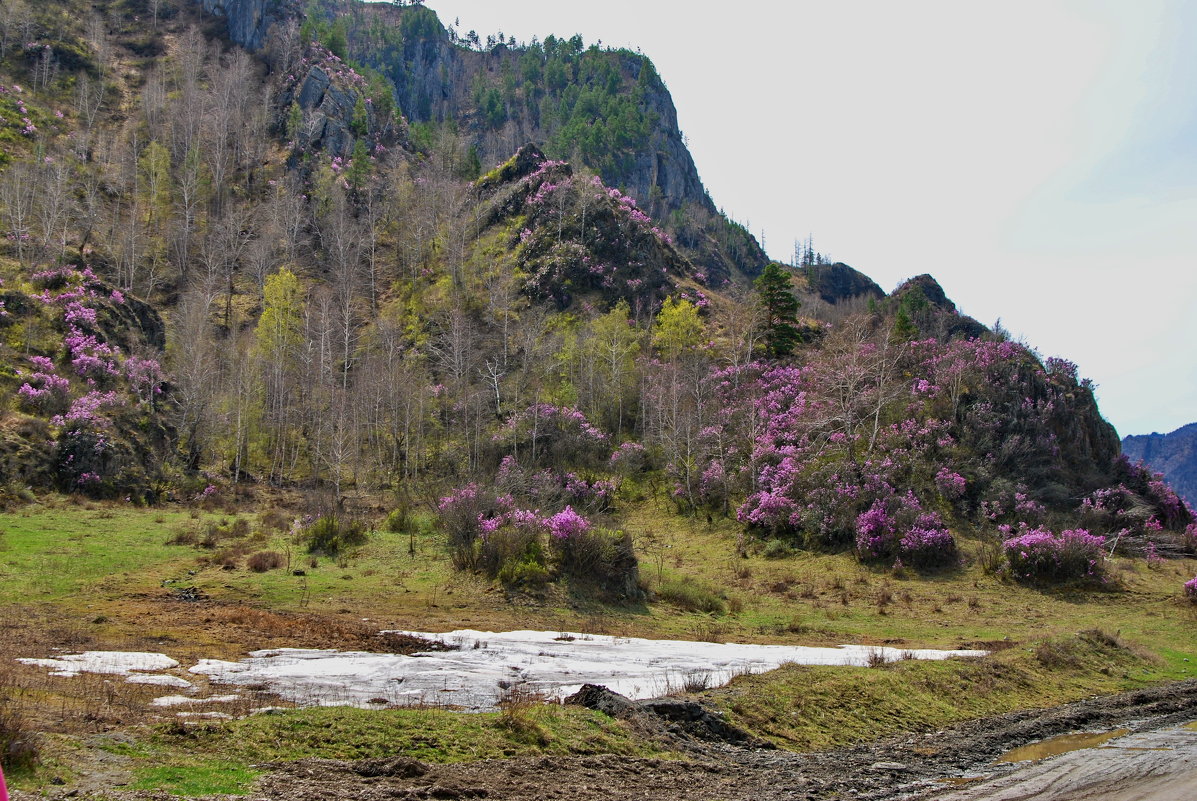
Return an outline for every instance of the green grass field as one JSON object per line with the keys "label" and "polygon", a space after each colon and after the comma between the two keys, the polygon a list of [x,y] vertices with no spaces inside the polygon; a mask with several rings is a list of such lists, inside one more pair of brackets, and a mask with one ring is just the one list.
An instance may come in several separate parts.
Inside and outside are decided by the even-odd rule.
{"label": "green grass field", "polygon": [[[976,647],[994,650],[992,657],[936,663],[902,662],[870,668],[791,667],[734,681],[706,693],[737,724],[788,749],[824,748],[1021,708],[1032,708],[1197,675],[1197,608],[1182,597],[1181,586],[1195,571],[1191,560],[1150,566],[1141,560],[1114,559],[1107,588],[1035,589],[982,570],[981,543],[962,537],[963,567],[929,576],[875,569],[844,555],[798,552],[770,559],[760,543],[744,543],[735,522],[682,518],[649,500],[631,506],[623,521],[635,538],[644,582],[657,591],[655,602],[608,607],[555,588],[542,598],[512,596],[478,576],[456,571],[427,519],[416,516],[411,532],[373,532],[365,545],[335,557],[314,556],[261,510],[143,509],[51,497],[0,515],[0,605],[8,654],[45,657],[55,649],[109,648],[162,651],[183,662],[204,657],[235,658],[254,648],[288,645],[343,647],[362,632],[391,627],[425,630],[538,628],[668,638],[806,644],[859,643],[914,647]],[[40,762],[12,770],[14,785],[31,790],[87,774],[94,733],[117,730],[126,738],[100,749],[122,762],[129,787],[164,788],[181,795],[249,792],[259,763],[308,757],[350,758],[402,754],[433,762],[546,753],[661,754],[661,746],[619,722],[586,710],[522,704],[501,714],[471,715],[436,709],[394,710],[308,709],[184,726],[169,716],[146,712],[153,689],[47,676],[8,661],[0,669],[0,713],[39,735]],[[260,573],[247,568],[250,555],[263,551],[279,552],[282,566]]]}

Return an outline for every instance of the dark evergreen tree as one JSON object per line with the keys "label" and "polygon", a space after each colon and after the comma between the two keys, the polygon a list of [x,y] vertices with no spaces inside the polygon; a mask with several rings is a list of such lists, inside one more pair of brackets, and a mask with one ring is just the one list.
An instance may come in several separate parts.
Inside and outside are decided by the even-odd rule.
{"label": "dark evergreen tree", "polygon": [[802,339],[797,323],[797,314],[800,304],[792,292],[791,275],[783,266],[771,261],[754,283],[764,315],[764,348],[769,357],[776,358],[790,355]]}

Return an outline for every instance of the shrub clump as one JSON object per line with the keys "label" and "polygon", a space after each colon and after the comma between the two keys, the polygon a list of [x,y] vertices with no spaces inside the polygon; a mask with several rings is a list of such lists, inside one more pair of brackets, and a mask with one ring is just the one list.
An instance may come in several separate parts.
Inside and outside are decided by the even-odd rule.
{"label": "shrub clump", "polygon": [[1044,527],[1029,529],[1024,525],[1019,535],[1006,539],[1002,545],[1012,575],[1019,580],[1031,582],[1056,583],[1087,580],[1104,581],[1104,555],[1102,551],[1105,540],[1082,529],[1065,530],[1057,534]]}
{"label": "shrub clump", "polygon": [[284,563],[284,557],[281,553],[274,551],[259,551],[249,556],[246,563],[249,570],[258,573],[263,573],[271,570],[280,568]]}
{"label": "shrub clump", "polygon": [[1195,577],[1184,584],[1184,593],[1186,598],[1192,603],[1197,604],[1197,577]]}
{"label": "shrub clump", "polygon": [[659,598],[683,610],[718,615],[726,614],[727,609],[726,604],[718,592],[701,584],[692,578],[686,577],[666,579],[656,591]]}
{"label": "shrub clump", "polygon": [[368,528],[361,520],[343,520],[333,515],[329,515],[315,520],[307,530],[308,550],[312,553],[321,553],[328,556],[335,556],[343,549],[363,545],[368,540]]}
{"label": "shrub clump", "polygon": [[888,503],[878,500],[866,511],[856,517],[856,547],[859,558],[867,561],[896,560],[902,564],[922,569],[946,566],[958,562],[956,542],[937,513],[924,511],[912,492],[905,496],[891,498]]}
{"label": "shrub clump", "polygon": [[480,572],[511,590],[539,591],[560,577],[586,584],[598,590],[601,595],[618,601],[640,597],[638,566],[630,537],[621,532],[611,532],[596,528],[592,522],[569,505],[550,515],[522,507],[511,494],[501,494],[471,483],[441,498],[438,508],[437,523],[449,542],[455,568]]}

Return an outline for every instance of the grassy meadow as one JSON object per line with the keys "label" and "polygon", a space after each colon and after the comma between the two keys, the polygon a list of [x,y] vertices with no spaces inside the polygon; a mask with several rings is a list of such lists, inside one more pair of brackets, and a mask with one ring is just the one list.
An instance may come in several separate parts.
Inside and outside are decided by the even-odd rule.
{"label": "grassy meadow", "polygon": [[[424,630],[532,628],[665,638],[819,645],[848,643],[992,650],[991,657],[933,663],[908,661],[863,668],[786,667],[766,674],[744,676],[704,694],[737,724],[788,749],[819,749],[1016,709],[1040,707],[1154,683],[1197,676],[1197,607],[1183,599],[1181,585],[1195,573],[1192,560],[1153,562],[1118,557],[1110,561],[1108,585],[1044,590],[1023,586],[992,570],[987,544],[958,532],[965,563],[957,569],[929,575],[864,566],[847,555],[793,551],[746,539],[735,521],[680,517],[653,499],[632,503],[622,522],[635,539],[643,582],[653,591],[653,602],[607,606],[555,586],[543,597],[516,596],[473,574],[456,571],[428,516],[414,513],[397,531],[372,530],[366,544],[331,557],[311,555],[292,532],[284,497],[264,498],[254,506],[137,507],[49,496],[0,514],[0,651],[14,658],[95,649],[161,651],[187,666],[197,658],[238,658],[250,650],[271,647],[367,648],[381,627]],[[500,713],[477,715],[436,708],[362,710],[338,708],[292,710],[241,718],[237,715],[271,699],[247,699],[245,707],[197,706],[210,716],[185,720],[146,705],[163,689],[92,677],[56,678],[7,658],[0,665],[0,731],[31,753],[11,759],[14,786],[30,789],[89,778],[105,786],[164,788],[182,795],[248,792],[262,762],[310,757],[349,758],[402,754],[433,762],[546,753],[608,753],[669,756],[667,746],[599,713],[516,700]]]}

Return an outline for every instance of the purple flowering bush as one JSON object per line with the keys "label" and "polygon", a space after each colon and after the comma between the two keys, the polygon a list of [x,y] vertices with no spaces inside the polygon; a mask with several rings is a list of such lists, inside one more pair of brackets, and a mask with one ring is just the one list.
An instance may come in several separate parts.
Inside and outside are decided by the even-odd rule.
{"label": "purple flowering bush", "polygon": [[591,515],[609,511],[614,503],[618,485],[617,480],[605,478],[589,478],[572,471],[563,471],[546,468],[532,471],[523,469],[514,456],[508,455],[501,460],[494,485],[502,493],[508,494],[522,503],[540,508],[560,508],[569,504]]}
{"label": "purple flowering bush", "polygon": [[1017,535],[1004,540],[1002,546],[1012,575],[1018,580],[1039,583],[1055,583],[1090,580],[1104,581],[1104,538],[1090,533],[1083,529],[1064,530],[1057,534],[1044,527],[1031,529],[1024,524]]}
{"label": "purple flowering bush", "polygon": [[589,421],[583,413],[576,408],[538,402],[509,417],[493,437],[494,443],[524,464],[559,467],[564,466],[594,467],[605,463],[610,456],[609,436]]}
{"label": "purple flowering bush", "polygon": [[[455,568],[480,572],[509,589],[540,593],[550,583],[563,578],[588,585],[612,601],[640,598],[638,567],[630,537],[620,532],[611,532],[595,526],[593,521],[566,502],[558,511],[548,514],[522,504],[532,496],[498,492],[470,482],[439,499],[437,523],[449,542]],[[521,489],[514,477],[518,470],[513,460],[504,460],[498,478],[505,490]]]}
{"label": "purple flowering bush", "polygon": [[[959,557],[951,529],[958,524],[988,530],[1004,526],[1007,532],[1081,514],[1084,527],[1096,535],[1126,530],[1181,537],[1193,514],[1158,477],[1115,458],[1118,443],[1097,416],[1090,386],[1076,378],[1075,366],[1058,359],[1045,363],[1020,343],[991,339],[893,341],[861,324],[851,323],[829,331],[819,349],[806,353],[803,365],[748,364],[711,372],[694,396],[706,403],[687,410],[696,418],[686,433],[687,452],[667,456],[673,476],[693,507],[715,510],[725,497],[741,523],[761,537],[814,548],[854,549],[861,559],[928,566],[954,564]],[[1065,560],[1085,540],[1069,534],[1059,555]]]}
{"label": "purple flowering bush", "polygon": [[1192,603],[1197,604],[1197,576],[1182,585],[1185,597]]}
{"label": "purple flowering bush", "polygon": [[903,496],[893,496],[888,502],[876,500],[869,509],[859,515],[856,521],[856,553],[864,561],[893,561],[920,569],[927,569],[948,566],[958,561],[955,539],[936,512],[925,512],[913,492]]}
{"label": "purple flowering bush", "polygon": [[[165,458],[170,435],[168,422],[157,414],[156,401],[167,387],[167,378],[153,352],[152,335],[143,335],[145,321],[153,318],[149,308],[105,284],[90,268],[69,265],[40,270],[29,277],[30,288],[6,291],[6,309],[27,332],[38,332],[27,345],[32,354],[13,360],[12,374],[18,410],[49,423],[44,439],[53,441],[54,448],[45,450],[44,475],[52,475],[59,490],[103,497],[151,498],[152,478]],[[134,347],[142,356],[128,355]]]}

